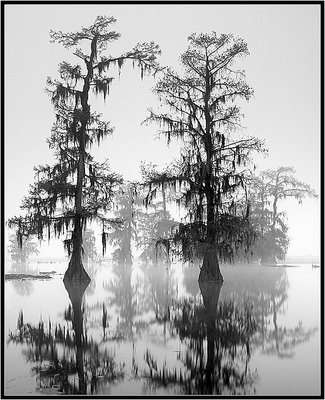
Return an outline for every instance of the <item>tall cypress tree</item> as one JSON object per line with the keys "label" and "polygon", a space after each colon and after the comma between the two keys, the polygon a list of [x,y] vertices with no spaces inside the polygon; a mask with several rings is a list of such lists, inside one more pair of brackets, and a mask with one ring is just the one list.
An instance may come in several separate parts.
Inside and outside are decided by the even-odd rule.
{"label": "tall cypress tree", "polygon": [[182,243],[184,252],[193,256],[201,255],[204,259],[200,279],[204,281],[211,279],[222,280],[219,268],[219,259],[229,260],[233,258],[238,243],[249,244],[250,236],[246,218],[247,210],[242,210],[236,204],[238,190],[245,189],[245,180],[250,154],[253,150],[260,150],[262,146],[258,139],[236,135],[236,131],[240,130],[241,111],[236,102],[240,100],[249,100],[253,92],[252,88],[246,83],[244,71],[238,70],[234,66],[236,60],[248,55],[247,45],[244,41],[225,34],[218,36],[214,32],[210,34],[193,34],[188,38],[189,44],[187,51],[181,55],[181,65],[183,69],[183,76],[169,69],[155,87],[155,91],[166,112],[151,112],[147,122],[154,121],[160,124],[162,133],[167,137],[167,142],[176,137],[184,143],[181,158],[174,166],[160,175],[148,176],[146,180],[152,193],[157,186],[168,185],[180,193],[179,200],[188,211],[188,223],[180,225],[178,236]]}
{"label": "tall cypress tree", "polygon": [[[83,232],[88,221],[98,220],[101,224],[103,248],[106,244],[107,228],[114,220],[107,218],[106,213],[110,208],[114,189],[123,179],[109,170],[107,162],[101,163],[95,161],[89,151],[93,144],[99,142],[113,131],[109,124],[101,120],[101,114],[91,111],[89,100],[91,92],[103,96],[104,101],[109,93],[110,85],[113,79],[106,74],[111,65],[117,65],[120,70],[128,59],[141,69],[141,77],[156,70],[156,58],[161,51],[153,42],[137,44],[131,51],[116,57],[105,55],[105,51],[110,43],[118,39],[121,34],[109,29],[117,21],[112,17],[98,16],[89,28],[82,27],[80,31],[64,33],[60,31],[50,31],[51,42],[61,43],[64,47],[74,49],[73,55],[82,63],[74,65],[64,61],[59,64],[60,80],[48,78],[47,89],[51,97],[55,115],[55,120],[48,143],[50,148],[54,151],[56,161],[53,166],[43,165],[35,168],[35,180],[22,204],[22,209],[26,210],[26,216],[13,217],[9,221],[9,227],[17,227],[20,244],[24,235],[37,234],[39,239],[43,239],[46,231],[49,240],[53,232],[56,237],[71,232],[64,242],[71,258],[64,279],[78,279],[89,278],[82,264],[82,244]],[[89,48],[85,53],[81,46]]]}
{"label": "tall cypress tree", "polygon": [[300,204],[306,197],[318,198],[316,191],[308,184],[298,180],[294,175],[295,171],[293,167],[282,166],[274,170],[269,170],[263,171],[257,176],[253,176],[250,188],[251,218],[258,234],[257,239],[251,250],[253,257],[261,262],[261,264],[276,264],[277,261],[284,261],[289,245],[288,228],[286,221],[286,213],[279,208],[280,203],[287,198],[295,198]]}

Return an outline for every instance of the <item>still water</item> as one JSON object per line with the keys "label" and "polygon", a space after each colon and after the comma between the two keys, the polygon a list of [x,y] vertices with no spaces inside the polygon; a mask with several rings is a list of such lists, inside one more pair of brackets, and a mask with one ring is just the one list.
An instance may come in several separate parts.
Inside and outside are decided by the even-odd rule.
{"label": "still water", "polygon": [[211,283],[197,284],[198,268],[179,264],[152,266],[91,265],[86,268],[92,279],[88,286],[77,285],[65,287],[63,281],[64,263],[28,265],[31,270],[57,271],[50,280],[17,280],[5,282],[5,329],[7,342],[5,348],[5,394],[30,396],[50,394],[127,395],[158,395],[165,396],[193,394],[252,395],[320,395],[320,271],[308,265],[293,267],[226,266],[221,269],[225,282],[221,285]]}

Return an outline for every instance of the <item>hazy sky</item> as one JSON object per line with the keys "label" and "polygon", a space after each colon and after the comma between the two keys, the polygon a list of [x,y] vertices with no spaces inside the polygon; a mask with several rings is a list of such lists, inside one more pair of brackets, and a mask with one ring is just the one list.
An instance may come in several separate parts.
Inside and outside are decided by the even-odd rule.
{"label": "hazy sky", "polygon": [[[135,5],[44,5],[7,5],[5,9],[5,208],[6,219],[19,213],[19,205],[33,179],[33,166],[52,162],[52,155],[45,141],[49,135],[54,116],[50,100],[44,89],[47,76],[57,78],[57,65],[65,59],[77,64],[69,50],[49,42],[49,30],[74,31],[91,24],[97,15],[113,16],[118,20],[113,29],[121,33],[122,37],[107,50],[112,55],[119,55],[133,47],[137,42],[154,41],[161,46],[162,53],[160,64],[178,68],[180,54],[186,50],[188,35],[194,32],[204,32],[231,33],[242,38],[247,42],[250,53],[240,64],[246,71],[247,81],[255,90],[254,98],[242,109],[246,118],[242,121],[248,135],[264,139],[269,152],[268,158],[258,159],[260,169],[295,166],[297,178],[308,183],[320,193],[320,5],[297,5]],[[103,119],[110,120],[115,129],[113,136],[104,141],[99,150],[94,148],[94,154],[101,160],[108,158],[114,171],[122,173],[126,179],[139,179],[139,165],[142,160],[151,161],[162,166],[177,156],[178,148],[176,144],[167,149],[165,140],[156,138],[157,127],[140,125],[147,115],[147,109],[158,104],[151,90],[154,83],[153,78],[140,79],[140,72],[130,66],[123,69],[120,77],[112,84],[109,98],[105,103],[100,99],[93,101],[92,110],[103,112]],[[285,203],[288,213],[290,245],[288,255],[319,255],[320,217],[320,200],[306,200],[302,206],[293,201]]]}

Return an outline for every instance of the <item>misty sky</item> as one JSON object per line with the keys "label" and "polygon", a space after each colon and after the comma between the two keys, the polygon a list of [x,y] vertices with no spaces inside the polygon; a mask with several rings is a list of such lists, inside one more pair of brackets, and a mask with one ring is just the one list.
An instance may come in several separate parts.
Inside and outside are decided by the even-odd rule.
{"label": "misty sky", "polygon": [[[63,59],[77,64],[78,59],[71,56],[71,51],[49,41],[49,30],[74,31],[93,23],[97,15],[113,16],[118,20],[113,28],[123,36],[108,49],[109,54],[117,56],[130,49],[138,42],[153,41],[160,45],[162,52],[160,63],[178,70],[180,54],[186,50],[188,34],[194,33],[231,33],[242,38],[247,42],[250,54],[237,65],[246,70],[247,82],[254,88],[255,96],[242,108],[246,118],[241,122],[246,128],[246,134],[264,139],[269,152],[268,158],[258,158],[259,170],[284,166],[295,166],[297,178],[309,184],[320,194],[320,5],[314,5],[135,5],[44,5],[5,5],[5,218],[19,214],[19,206],[23,196],[27,194],[29,184],[33,182],[33,166],[53,162],[52,155],[46,143],[54,118],[50,99],[44,90],[47,76],[58,78],[57,67]],[[158,104],[151,90],[154,84],[153,78],[149,77],[141,81],[140,72],[127,65],[112,84],[109,99],[105,102],[100,99],[92,101],[92,109],[103,113],[103,120],[110,120],[115,129],[114,134],[103,142],[99,150],[94,147],[94,154],[100,161],[109,158],[112,170],[122,173],[125,179],[140,179],[140,161],[150,161],[163,166],[178,155],[177,143],[168,148],[164,139],[157,139],[157,125],[144,126],[140,124],[148,116],[147,109]],[[292,200],[285,202],[288,215],[289,235],[291,242],[288,255],[319,255],[320,229],[320,200],[308,199],[301,205]]]}

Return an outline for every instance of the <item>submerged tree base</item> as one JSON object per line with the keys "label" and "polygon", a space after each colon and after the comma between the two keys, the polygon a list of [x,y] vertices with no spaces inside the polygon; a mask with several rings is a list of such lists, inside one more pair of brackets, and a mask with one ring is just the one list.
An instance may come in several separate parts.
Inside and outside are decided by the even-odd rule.
{"label": "submerged tree base", "polygon": [[75,263],[71,260],[69,263],[68,269],[65,273],[63,281],[86,281],[90,282],[92,280],[91,279],[88,274],[84,268],[82,263]]}
{"label": "submerged tree base", "polygon": [[212,281],[223,282],[223,277],[220,271],[218,258],[217,251],[214,249],[208,251],[204,257],[203,263],[200,272],[198,280],[200,282],[208,282]]}

